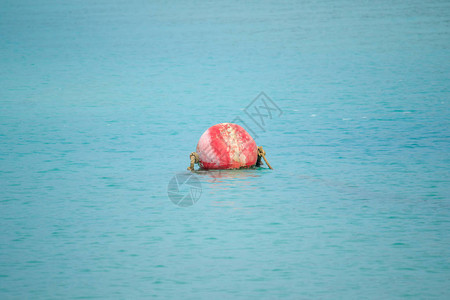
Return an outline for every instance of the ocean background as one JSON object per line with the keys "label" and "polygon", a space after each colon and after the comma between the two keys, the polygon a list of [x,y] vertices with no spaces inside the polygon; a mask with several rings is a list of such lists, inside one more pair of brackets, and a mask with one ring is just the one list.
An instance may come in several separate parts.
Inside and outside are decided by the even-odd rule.
{"label": "ocean background", "polygon": [[[0,7],[0,299],[252,299],[450,299],[450,134],[450,1],[219,1],[69,0],[1,0]],[[202,134],[210,125],[241,118],[254,132],[257,145],[263,146],[274,170],[263,169],[194,173],[202,188],[201,198],[191,207],[178,207],[168,198],[168,185],[173,176],[186,174],[190,155]],[[251,121],[244,110],[262,91],[283,111],[265,119],[264,131]]]}

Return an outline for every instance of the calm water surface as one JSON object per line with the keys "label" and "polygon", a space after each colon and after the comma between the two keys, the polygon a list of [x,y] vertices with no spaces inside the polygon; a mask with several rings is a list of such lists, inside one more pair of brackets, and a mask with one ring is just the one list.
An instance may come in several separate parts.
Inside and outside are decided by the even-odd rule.
{"label": "calm water surface", "polygon": [[[450,2],[446,1],[252,1],[248,2],[120,1],[51,1],[3,0],[0,7],[0,299],[120,298],[205,299],[394,299],[399,298],[450,299],[450,196],[449,173]],[[201,198],[192,207],[180,208],[168,199],[167,186],[174,174],[184,174],[199,137],[209,126],[239,117],[255,130],[257,144],[264,146],[273,169],[195,173],[202,186]],[[263,90],[284,112],[265,121],[265,132],[252,123],[243,110]]]}

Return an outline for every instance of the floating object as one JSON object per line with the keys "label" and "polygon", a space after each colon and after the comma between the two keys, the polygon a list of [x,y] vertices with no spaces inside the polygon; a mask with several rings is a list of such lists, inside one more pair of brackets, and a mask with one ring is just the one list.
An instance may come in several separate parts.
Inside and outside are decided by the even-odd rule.
{"label": "floating object", "polygon": [[263,157],[267,165],[272,169],[265,157],[265,152],[261,147],[257,147],[255,142],[245,129],[236,124],[230,123],[221,123],[213,126],[206,130],[200,138],[197,147],[196,152],[192,152],[190,156],[191,163],[188,169],[194,171],[194,164],[198,163],[202,169],[232,169],[247,168],[261,165],[261,157]]}

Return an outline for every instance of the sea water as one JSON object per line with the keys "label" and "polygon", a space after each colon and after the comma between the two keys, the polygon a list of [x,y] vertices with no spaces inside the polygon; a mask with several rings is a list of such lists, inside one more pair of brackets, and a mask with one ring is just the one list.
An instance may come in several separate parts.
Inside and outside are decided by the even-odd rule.
{"label": "sea water", "polygon": [[[450,187],[449,183],[450,5],[448,1],[151,1],[136,0],[106,1],[2,0],[0,10],[0,299],[62,299],[66,298],[141,299],[156,297],[163,299],[393,299],[397,298],[444,299],[450,298]],[[198,183],[195,204],[183,208],[171,202],[169,181],[188,176],[189,157],[202,133],[213,124],[233,121],[246,125],[258,145],[263,147],[274,170],[263,168],[238,171],[192,172]],[[193,188],[180,186],[179,193],[191,193]]]}

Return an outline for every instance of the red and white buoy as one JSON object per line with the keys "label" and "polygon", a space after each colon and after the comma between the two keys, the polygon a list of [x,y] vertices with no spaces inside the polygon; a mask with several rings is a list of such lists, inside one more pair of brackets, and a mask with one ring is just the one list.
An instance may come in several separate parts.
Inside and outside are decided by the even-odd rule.
{"label": "red and white buoy", "polygon": [[272,169],[265,156],[265,152],[262,146],[258,147],[252,137],[239,125],[231,123],[221,123],[213,126],[205,131],[198,142],[196,152],[190,153],[190,165],[187,170],[194,171],[194,164],[198,163],[202,169],[232,169],[247,168],[261,165],[261,158],[263,158],[269,168]]}
{"label": "red and white buoy", "polygon": [[205,131],[198,142],[197,149],[199,164],[203,169],[233,169],[250,167],[255,165],[258,157],[258,150],[255,142],[245,129],[236,124],[230,123],[221,123],[211,127]]}

